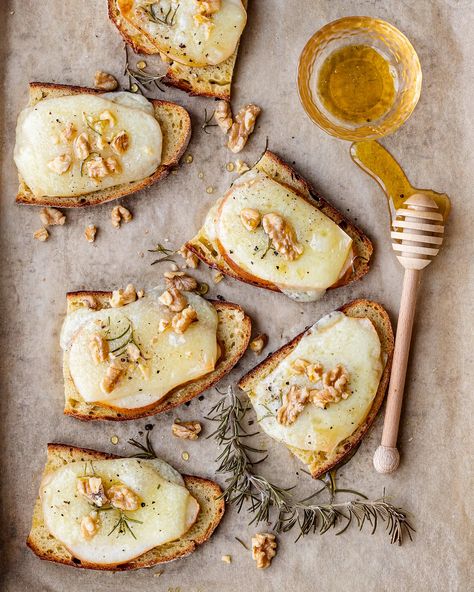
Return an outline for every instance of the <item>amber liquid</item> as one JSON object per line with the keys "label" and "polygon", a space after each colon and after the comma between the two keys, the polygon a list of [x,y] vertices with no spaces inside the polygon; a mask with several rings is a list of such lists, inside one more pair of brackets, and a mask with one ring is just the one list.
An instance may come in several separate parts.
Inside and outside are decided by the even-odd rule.
{"label": "amber liquid", "polygon": [[416,193],[423,193],[432,198],[438,206],[441,214],[446,222],[451,207],[449,197],[445,194],[428,189],[422,189],[412,186],[397,161],[382,145],[375,141],[362,141],[353,143],[350,150],[352,160],[363,170],[368,173],[382,188],[387,198],[391,222],[396,210],[404,205],[405,201],[412,195]]}
{"label": "amber liquid", "polygon": [[376,49],[365,45],[350,45],[341,48],[329,55],[322,65],[318,76],[317,89],[321,102],[330,113],[343,121],[360,124],[375,121],[387,113],[393,105],[396,94],[395,81],[390,69],[390,64]]}

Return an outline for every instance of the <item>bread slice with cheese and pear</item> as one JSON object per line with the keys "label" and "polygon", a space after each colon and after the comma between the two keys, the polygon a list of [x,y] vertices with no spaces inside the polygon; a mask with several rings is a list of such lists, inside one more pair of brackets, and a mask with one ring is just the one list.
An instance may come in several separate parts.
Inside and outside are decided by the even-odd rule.
{"label": "bread slice with cheese and pear", "polygon": [[[193,476],[181,475],[162,460],[123,459],[116,455],[54,442],[47,447],[47,458],[40,489],[40,495],[35,504],[31,529],[26,544],[41,559],[79,568],[115,571],[125,571],[151,567],[187,556],[209,539],[223,517],[225,507],[220,486],[211,480]],[[119,510],[95,508],[100,521],[97,534],[89,540],[83,538],[79,526],[84,514],[95,509],[71,488],[73,479],[82,479],[85,475],[102,476],[107,494],[109,480],[104,477],[114,470],[114,484],[118,481],[131,487],[135,495],[139,496],[140,505],[138,509],[124,512],[133,534],[125,526],[121,532],[111,531],[120,515]],[[159,516],[154,511],[158,506],[167,507],[166,529],[160,534]],[[154,546],[154,540],[163,540],[167,541]],[[56,503],[46,504],[51,499]],[[181,530],[180,536],[172,539]]]}
{"label": "bread slice with cheese and pear", "polygon": [[[114,92],[110,93],[85,87],[34,82],[29,85],[30,98],[28,107],[21,112],[18,119],[15,159],[19,173],[19,187],[16,200],[20,204],[70,208],[94,206],[129,195],[147,187],[166,177],[179,163],[191,137],[191,121],[188,112],[176,103],[152,99],[126,92]],[[56,168],[58,159],[61,167],[61,159],[69,159],[70,165],[65,171]],[[117,136],[125,137],[126,144],[116,144]],[[78,146],[79,136],[87,140],[85,146]],[[100,167],[108,161],[105,171]]]}
{"label": "bread slice with cheese and pear", "polygon": [[[197,310],[198,318],[183,334],[176,334],[171,327],[159,332],[160,315],[166,315],[157,297],[164,289],[157,288],[146,292],[143,298],[119,308],[110,308],[111,292],[86,291],[67,293],[67,313],[61,336],[65,398],[64,413],[82,420],[100,420],[123,421],[162,413],[191,400],[209,388],[230,372],[245,352],[251,335],[251,321],[240,306],[227,302],[207,300],[190,292],[183,292],[189,303]],[[104,377],[110,360],[97,365],[91,360],[88,339],[96,327],[111,339],[109,356],[123,355],[127,339],[139,345],[144,358],[132,363],[114,391],[107,395],[98,386]],[[103,329],[95,325],[100,317]]]}
{"label": "bread slice with cheese and pear", "polygon": [[[307,467],[315,479],[342,463],[350,457],[373,423],[381,406],[388,386],[394,346],[394,335],[388,314],[380,304],[362,298],[346,304],[297,336],[281,348],[270,355],[242,378],[238,383],[240,388],[247,393],[256,411],[259,424],[267,434],[286,445]],[[321,371],[333,371],[338,365],[342,365],[342,370],[348,374],[347,393],[318,406],[319,389],[324,389],[325,385],[321,383]],[[287,400],[285,396],[293,387],[315,389],[316,400],[307,400],[297,411],[297,417],[290,424],[281,414]],[[309,365],[319,365],[312,368],[319,372],[314,378],[297,369]]]}
{"label": "bread slice with cheese and pear", "polygon": [[[136,9],[141,10],[145,3],[140,0],[108,0],[108,10],[109,18],[117,28],[127,44],[136,52],[149,55],[160,54],[167,65],[165,83],[185,91],[192,95],[203,96],[230,101],[231,88],[240,40],[240,36],[246,21],[247,0],[221,0],[225,4],[218,9],[227,11],[237,21],[231,27],[229,42],[232,52],[228,48],[224,59],[220,60],[218,55],[211,64],[199,62],[199,55],[193,58],[186,54],[186,44],[181,38],[185,33],[187,28],[196,28],[197,32],[209,30],[200,41],[192,44],[201,47],[205,44],[213,41],[212,35],[219,31],[220,21],[215,28],[215,15],[200,15],[199,3],[192,0],[165,2],[161,7],[156,3],[156,8],[152,8],[153,3],[148,3],[147,12],[155,10],[147,16],[149,20],[153,14],[159,19],[149,27],[146,19],[137,16]],[[184,21],[179,31],[181,42],[173,45],[168,32],[175,30],[180,18]],[[230,23],[229,15],[222,13],[222,24]],[[190,10],[195,12],[196,20],[187,14]],[[203,11],[207,3],[203,2]],[[168,26],[164,21],[174,25]],[[184,14],[186,8],[186,19]],[[217,46],[222,42],[218,41]]]}
{"label": "bread slice with cheese and pear", "polygon": [[[368,272],[373,249],[370,239],[358,228],[314,190],[296,171],[275,154],[267,150],[253,168],[236,179],[227,192],[209,211],[202,227],[186,246],[208,265],[238,280],[273,291],[280,291],[297,300],[310,301],[319,298],[326,290],[346,285],[360,279]],[[276,249],[273,232],[264,225],[266,220],[276,219],[288,226],[289,238],[293,240],[296,251],[288,254],[288,244],[283,243],[287,253]],[[255,215],[255,227],[245,227],[243,215]]]}

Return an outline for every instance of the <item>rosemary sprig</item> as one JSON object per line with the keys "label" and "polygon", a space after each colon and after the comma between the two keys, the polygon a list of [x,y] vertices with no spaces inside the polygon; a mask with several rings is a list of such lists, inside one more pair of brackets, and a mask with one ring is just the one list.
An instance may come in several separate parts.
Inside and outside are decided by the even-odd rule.
{"label": "rosemary sprig", "polygon": [[[249,407],[243,403],[230,388],[226,396],[221,399],[211,410],[208,418],[218,423],[217,429],[208,437],[214,437],[223,450],[216,459],[219,464],[217,471],[221,473],[229,473],[222,497],[227,501],[236,505],[239,512],[247,501],[249,511],[253,516],[249,524],[271,521],[276,532],[287,532],[296,526],[299,530],[298,539],[312,532],[325,533],[332,528],[341,527],[336,534],[342,534],[354,520],[361,531],[366,522],[370,525],[372,535],[380,522],[384,522],[392,543],[401,544],[405,534],[411,539],[411,534],[414,530],[404,510],[393,505],[383,497],[372,501],[367,499],[364,495],[352,490],[336,489],[335,470],[329,473],[321,480],[324,486],[305,500],[296,500],[291,492],[291,488],[283,488],[273,484],[254,470],[256,465],[267,457],[255,461],[251,458],[252,454],[264,454],[264,450],[256,449],[241,440],[256,434],[247,434],[242,424]],[[335,495],[348,492],[359,496],[354,500],[339,502],[334,501]],[[320,504],[308,502],[322,493],[325,489],[329,492],[329,502]]]}
{"label": "rosemary sprig", "polygon": [[217,127],[217,123],[213,124],[211,122],[214,116],[214,111],[209,117],[208,114],[207,109],[205,109],[204,112],[204,121],[202,125],[201,124],[201,128],[207,135],[211,132],[207,131],[209,127]]}
{"label": "rosemary sprig", "polygon": [[136,448],[141,451],[141,452],[130,455],[131,458],[150,459],[157,458],[157,456],[150,439],[150,431],[147,431],[145,441],[145,443],[142,443],[137,440],[133,438],[128,440],[128,444]]}
{"label": "rosemary sprig", "polygon": [[161,262],[167,262],[165,261],[171,262],[173,261],[172,257],[177,253],[177,250],[169,249],[165,247],[160,243],[156,243],[158,244],[152,249],[148,249],[148,252],[153,253],[160,252],[163,256],[153,261],[150,265],[154,265]]}
{"label": "rosemary sprig", "polygon": [[263,259],[272,248],[272,239],[270,238],[268,238],[268,241],[266,249],[262,255],[261,255],[260,259]]}
{"label": "rosemary sprig", "polygon": [[116,510],[120,513],[117,521],[107,536],[111,535],[117,530],[117,536],[124,535],[128,533],[136,540],[136,536],[131,527],[129,523],[131,522],[134,523],[143,524],[143,522],[137,519],[131,517],[126,514],[122,511],[112,506],[106,506],[108,507],[96,508],[94,509],[99,512],[104,511]]}
{"label": "rosemary sprig", "polygon": [[155,86],[160,92],[165,92],[165,89],[159,84],[165,77],[165,75],[155,74],[147,71],[146,68],[138,70],[131,67],[129,61],[128,47],[126,44],[125,49],[125,60],[124,75],[128,76],[129,90],[131,90],[134,82],[137,88],[132,90],[135,92],[138,91],[144,96],[144,92],[150,92]]}
{"label": "rosemary sprig", "polygon": [[[180,6],[179,2],[173,11],[171,5],[166,13],[165,13],[162,7],[157,6],[159,3],[153,3],[147,7],[145,6],[142,8],[152,22],[165,25],[169,27],[173,27],[176,21],[176,14]],[[160,14],[158,15],[156,8],[159,7]]]}

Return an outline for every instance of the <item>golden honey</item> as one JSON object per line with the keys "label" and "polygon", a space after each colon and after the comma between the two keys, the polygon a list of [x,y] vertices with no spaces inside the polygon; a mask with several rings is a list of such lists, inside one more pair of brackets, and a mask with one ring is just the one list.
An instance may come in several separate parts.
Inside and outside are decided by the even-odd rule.
{"label": "golden honey", "polygon": [[352,144],[350,151],[352,160],[375,180],[382,188],[387,198],[391,221],[395,211],[403,206],[408,198],[417,193],[422,193],[432,198],[438,206],[445,222],[451,209],[449,196],[429,189],[416,188],[411,184],[397,161],[382,145],[375,141],[360,141]]}
{"label": "golden honey", "polygon": [[321,66],[317,82],[317,90],[322,103],[329,112],[336,117],[347,122],[356,123],[369,123],[377,120],[388,112],[394,103],[396,92],[394,76],[390,67],[390,63],[374,48],[366,45],[348,45],[340,48],[329,55]]}

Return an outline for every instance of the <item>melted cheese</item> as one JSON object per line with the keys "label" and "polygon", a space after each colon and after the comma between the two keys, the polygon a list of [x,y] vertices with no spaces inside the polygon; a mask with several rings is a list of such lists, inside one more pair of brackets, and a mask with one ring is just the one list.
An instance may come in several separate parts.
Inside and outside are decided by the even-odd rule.
{"label": "melted cheese", "polygon": [[[207,17],[200,16],[199,3],[195,0],[163,0],[154,3],[147,0],[117,0],[117,4],[122,16],[146,35],[159,50],[178,62],[193,67],[219,64],[232,55],[235,50],[246,23],[247,15],[241,0],[222,0],[220,9]],[[168,25],[162,22],[167,17]]]}
{"label": "melted cheese", "polygon": [[[240,177],[215,210],[209,213],[205,226],[206,231],[211,226],[215,227],[214,233],[226,258],[231,265],[244,274],[276,285],[290,297],[306,301],[315,299],[342,276],[350,262],[352,251],[352,240],[341,228],[314,206],[289,188],[275,181],[263,173],[253,170]],[[304,249],[302,255],[293,261],[289,261],[272,249],[267,252],[268,238],[261,225],[254,231],[246,230],[240,219],[240,212],[245,208],[257,209],[262,216],[271,212],[278,213],[291,224],[296,233],[298,242]]]}
{"label": "melted cheese", "polygon": [[[132,409],[149,405],[161,399],[174,388],[207,374],[213,370],[218,357],[218,348],[216,336],[218,319],[215,308],[201,297],[189,292],[185,293],[188,303],[197,311],[198,321],[191,324],[184,334],[178,335],[170,328],[159,334],[158,327],[161,319],[169,320],[173,314],[157,300],[163,290],[156,289],[147,293],[144,298],[123,307],[93,311],[81,308],[68,315],[62,329],[61,344],[67,358],[71,377],[80,396],[87,402],[96,402],[116,408]],[[125,374],[111,393],[105,394],[99,387],[107,372],[108,361],[96,364],[89,348],[90,337],[96,332],[109,339],[109,348],[120,353],[133,332],[133,339],[140,349],[143,357],[140,363],[130,363]]]}
{"label": "melted cheese", "polygon": [[[154,173],[161,163],[162,135],[160,126],[153,114],[152,105],[144,98],[139,99],[128,93],[121,92],[99,95],[82,94],[45,99],[21,112],[18,118],[14,156],[19,173],[31,191],[38,196],[77,196],[118,185],[143,179]],[[64,130],[69,123],[75,126],[75,137],[83,132],[88,134],[91,155],[96,154],[105,158],[113,157],[118,161],[119,170],[99,179],[90,178],[81,158],[75,155],[73,141],[64,138]],[[128,134],[129,146],[122,155],[114,154],[108,143],[122,130]],[[90,122],[99,120],[100,115],[108,111],[113,115],[113,124],[105,125],[101,133],[94,131],[86,122],[84,113]],[[49,165],[54,159],[64,155],[71,158],[71,164],[66,172],[59,174],[51,169]],[[104,142],[101,148],[98,142]]]}
{"label": "melted cheese", "polygon": [[[178,538],[187,532],[197,517],[199,505],[184,486],[183,477],[163,461],[128,459],[122,459],[70,463],[47,475],[41,485],[40,494],[45,525],[51,535],[63,543],[73,556],[82,560],[103,565],[112,565],[128,561],[155,547]],[[85,475],[101,477],[106,491],[111,485],[124,484],[140,497],[140,506],[136,511],[124,513],[135,521],[129,521],[134,537],[127,531],[121,534],[116,530],[111,533],[120,515],[116,509],[99,512],[100,523],[97,534],[88,541],[81,533],[81,520],[94,509],[87,499],[77,493],[77,478]]]}
{"label": "melted cheese", "polygon": [[[345,316],[342,312],[333,312],[322,319],[309,330],[290,354],[282,360],[274,370],[257,385],[251,396],[260,424],[266,433],[277,440],[289,445],[305,450],[330,452],[336,448],[338,444],[350,436],[364,420],[370,409],[377,392],[383,369],[380,340],[377,333],[370,320]],[[349,372],[349,387],[352,394],[345,400],[329,404],[325,410],[310,403],[304,409],[293,424],[286,426],[276,421],[275,415],[281,404],[281,394],[294,385],[312,387],[306,375],[296,375],[291,368],[291,364],[298,359],[321,363],[326,371],[341,363]]]}

